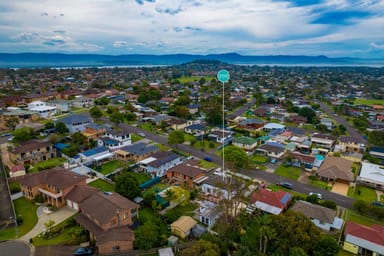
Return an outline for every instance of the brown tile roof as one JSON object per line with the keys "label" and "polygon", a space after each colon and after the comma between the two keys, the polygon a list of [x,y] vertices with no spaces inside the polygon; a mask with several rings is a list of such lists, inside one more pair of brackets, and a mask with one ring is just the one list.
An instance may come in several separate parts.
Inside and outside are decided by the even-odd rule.
{"label": "brown tile roof", "polygon": [[384,226],[378,225],[377,224],[370,226],[372,227],[362,225],[352,222],[348,222],[345,229],[344,234],[346,235],[350,235],[361,238],[362,239],[377,244],[384,246]]}
{"label": "brown tile roof", "polygon": [[346,143],[362,143],[362,140],[359,138],[347,136],[341,136],[337,139],[341,142]]}
{"label": "brown tile roof", "polygon": [[187,122],[186,120],[178,119],[172,119],[167,122],[172,125],[173,124],[178,125],[187,123]]}
{"label": "brown tile roof", "polygon": [[287,194],[290,195],[290,199],[292,198],[292,195],[282,190],[279,190],[275,192],[265,189],[259,189],[258,191],[253,193],[251,196],[251,202],[254,204],[258,201],[283,209],[289,205],[290,201],[290,200],[286,200],[284,203],[283,197],[288,197]]}
{"label": "brown tile roof", "polygon": [[86,216],[83,214],[81,213],[76,216],[75,217],[76,222],[77,222],[88,231],[96,236],[101,234],[102,232],[103,234],[103,229],[101,228],[95,223]]}
{"label": "brown tile roof", "polygon": [[100,244],[112,241],[134,241],[135,238],[134,233],[131,229],[125,226],[121,226],[121,227],[114,228],[103,232],[97,236],[96,235],[97,243],[98,244]]}
{"label": "brown tile roof", "polygon": [[309,163],[313,163],[315,161],[315,157],[308,155],[301,154],[296,152],[292,152],[294,153],[290,153],[290,157],[294,159],[296,159],[302,162]]}
{"label": "brown tile roof", "polygon": [[88,177],[79,175],[60,167],[55,168],[46,170],[36,173],[28,174],[14,179],[18,182],[27,186],[32,187],[36,186],[40,184],[46,184],[51,185],[57,188],[64,189],[78,184],[83,181]]}
{"label": "brown tile roof", "polygon": [[93,194],[94,194],[100,191],[96,188],[91,186],[85,185],[77,185],[67,194],[66,199],[77,203],[80,203],[89,197]]}
{"label": "brown tile roof", "polygon": [[139,208],[139,205],[120,195],[116,193],[112,192],[99,192],[92,195],[83,201],[80,205],[80,209],[85,212],[102,225],[107,223],[116,215],[117,211],[124,209],[128,209]]}
{"label": "brown tile roof", "polygon": [[322,139],[331,140],[335,141],[337,138],[336,136],[326,134],[318,133],[314,133],[313,135],[312,133],[312,138],[318,138]]}
{"label": "brown tile roof", "polygon": [[193,179],[197,176],[202,173],[204,173],[204,170],[201,169],[187,164],[182,163],[184,164],[180,164],[174,167],[169,169],[168,172],[173,172],[182,174],[187,176]]}
{"label": "brown tile roof", "polygon": [[20,144],[18,147],[14,148],[11,152],[15,154],[25,153],[31,151],[41,148],[44,148],[52,145],[52,143],[43,141],[34,140],[31,140],[21,143]]}
{"label": "brown tile roof", "polygon": [[339,157],[334,157],[328,156],[330,157],[326,157],[322,164],[317,172],[319,176],[331,179],[338,179],[348,181],[350,182],[354,180],[354,175],[352,172],[352,166],[353,162]]}
{"label": "brown tile roof", "polygon": [[291,210],[302,213],[309,218],[319,220],[322,222],[329,223],[333,223],[336,216],[336,211],[322,206],[310,203],[305,201],[299,200],[294,205],[291,209]]}

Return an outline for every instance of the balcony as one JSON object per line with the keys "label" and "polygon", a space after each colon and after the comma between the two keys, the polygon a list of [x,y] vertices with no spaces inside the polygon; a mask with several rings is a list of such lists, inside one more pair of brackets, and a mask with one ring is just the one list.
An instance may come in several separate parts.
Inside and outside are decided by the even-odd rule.
{"label": "balcony", "polygon": [[61,197],[62,197],[62,193],[61,191],[58,193],[53,192],[55,191],[51,191],[41,188],[39,188],[39,191],[44,194],[50,197],[57,199]]}

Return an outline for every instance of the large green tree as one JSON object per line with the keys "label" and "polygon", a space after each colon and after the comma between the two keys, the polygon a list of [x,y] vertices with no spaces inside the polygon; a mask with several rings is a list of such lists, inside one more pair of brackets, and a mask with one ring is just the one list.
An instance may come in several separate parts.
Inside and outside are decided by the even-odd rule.
{"label": "large green tree", "polygon": [[63,122],[57,122],[55,127],[56,131],[60,134],[63,134],[69,132],[68,128],[66,126]]}
{"label": "large green tree", "polygon": [[245,151],[242,149],[238,147],[234,146],[228,146],[224,148],[224,157],[225,161],[229,166],[231,168],[245,168],[247,167],[249,162],[249,158]]}
{"label": "large green tree", "polygon": [[31,127],[22,127],[24,128],[17,129],[12,133],[13,137],[13,142],[18,143],[22,142],[27,141],[36,137],[36,133],[34,131]]}
{"label": "large green tree", "polygon": [[200,239],[198,242],[191,247],[185,249],[181,251],[181,255],[186,256],[198,256],[196,255],[205,256],[218,256],[220,255],[220,251],[219,247],[215,244],[211,242],[206,240]]}
{"label": "large green tree", "polygon": [[374,145],[379,146],[384,146],[384,131],[371,131],[368,136],[368,142]]}
{"label": "large green tree", "polygon": [[134,243],[135,247],[139,249],[146,250],[150,249],[156,246],[157,243],[159,238],[159,230],[158,226],[150,222],[146,222],[135,230],[135,239]]}
{"label": "large green tree", "polygon": [[135,176],[131,175],[133,174],[127,171],[125,171],[116,176],[115,181],[115,188],[116,192],[130,199],[134,199],[136,197],[141,195],[141,190],[140,190],[138,181]]}
{"label": "large green tree", "polygon": [[184,133],[181,131],[173,131],[169,133],[168,139],[168,143],[172,145],[179,144],[180,144],[184,143],[185,139]]}
{"label": "large green tree", "polygon": [[100,109],[96,106],[94,107],[92,107],[89,111],[91,117],[97,120],[101,118],[103,114],[102,113]]}

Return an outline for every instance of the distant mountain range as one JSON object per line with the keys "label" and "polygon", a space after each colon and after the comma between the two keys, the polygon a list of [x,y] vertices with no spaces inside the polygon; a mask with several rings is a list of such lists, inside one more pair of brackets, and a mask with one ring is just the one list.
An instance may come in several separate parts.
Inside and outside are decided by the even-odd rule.
{"label": "distant mountain range", "polygon": [[268,65],[286,65],[309,66],[384,66],[384,58],[372,59],[350,58],[332,58],[324,56],[304,56],[282,55],[254,56],[248,56],[235,53],[201,55],[183,54],[157,55],[132,54],[130,55],[109,55],[87,54],[69,54],[47,53],[22,53],[16,54],[0,53],[0,68],[26,68],[49,67],[91,67],[114,66],[136,66],[159,65],[175,65],[198,60],[216,60],[231,64]]}

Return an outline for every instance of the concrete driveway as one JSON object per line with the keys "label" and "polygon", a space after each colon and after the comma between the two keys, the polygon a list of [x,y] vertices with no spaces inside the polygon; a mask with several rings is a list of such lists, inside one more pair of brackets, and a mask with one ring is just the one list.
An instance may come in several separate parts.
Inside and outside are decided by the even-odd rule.
{"label": "concrete driveway", "polygon": [[342,195],[347,196],[349,187],[349,185],[347,184],[336,182],[333,186],[331,191],[338,194]]}
{"label": "concrete driveway", "polygon": [[13,240],[9,240],[11,241],[0,242],[0,255],[7,256],[30,256],[31,254],[31,250],[30,246],[26,243],[22,241]]}

